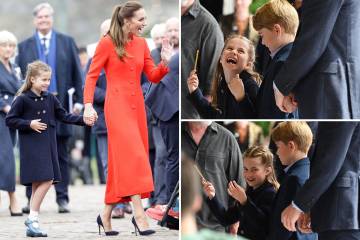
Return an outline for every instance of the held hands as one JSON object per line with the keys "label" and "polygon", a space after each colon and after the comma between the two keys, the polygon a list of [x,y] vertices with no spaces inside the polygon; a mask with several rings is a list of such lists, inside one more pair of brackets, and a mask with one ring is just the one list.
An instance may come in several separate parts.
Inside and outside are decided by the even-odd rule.
{"label": "held hands", "polygon": [[229,90],[230,90],[232,94],[238,102],[242,100],[245,96],[245,92],[244,85],[242,79],[240,79],[239,74],[236,74],[228,83]]}
{"label": "held hands", "polygon": [[238,201],[239,201],[241,205],[244,205],[247,201],[247,197],[245,191],[241,186],[236,183],[236,181],[230,181],[228,185],[228,194]]}
{"label": "held hands", "polygon": [[311,220],[310,213],[302,213],[299,218],[297,224],[298,228],[301,232],[306,234],[307,233],[312,233],[311,224]]}
{"label": "held hands", "polygon": [[41,119],[34,119],[36,120],[32,120],[30,123],[30,127],[35,131],[39,133],[41,133],[41,131],[45,131],[47,128],[47,124],[41,122],[40,123]]}
{"label": "held hands", "polygon": [[168,64],[173,54],[173,47],[170,43],[170,40],[168,38],[164,38],[162,42],[161,57],[162,60],[165,65],[169,65]]}
{"label": "held hands", "polygon": [[290,204],[282,213],[281,216],[281,221],[285,228],[288,230],[293,232],[296,231],[296,227],[295,224],[300,217],[300,215],[303,213],[297,209]]}
{"label": "held hands", "polygon": [[97,112],[95,110],[92,105],[93,104],[88,103],[86,104],[85,105],[84,113],[83,117],[85,124],[90,125],[88,126],[93,126],[97,120],[98,118]]}
{"label": "held hands", "polygon": [[202,181],[203,189],[206,194],[210,200],[215,196],[215,189],[213,185],[208,181],[207,181],[204,179],[202,179]]}
{"label": "held hands", "polygon": [[190,73],[190,75],[188,79],[187,78],[187,83],[190,95],[193,92],[198,88],[199,84],[199,80],[198,78],[195,70],[192,70]]}
{"label": "held hands", "polygon": [[296,101],[293,93],[291,93],[287,96],[284,96],[278,89],[274,88],[274,92],[276,104],[281,111],[285,112],[290,113],[296,110],[297,106],[298,105]]}

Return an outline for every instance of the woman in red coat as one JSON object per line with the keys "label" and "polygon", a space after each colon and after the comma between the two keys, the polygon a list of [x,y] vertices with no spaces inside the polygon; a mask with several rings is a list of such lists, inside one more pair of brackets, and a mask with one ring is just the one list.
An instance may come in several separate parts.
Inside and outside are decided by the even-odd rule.
{"label": "woman in red coat", "polygon": [[111,212],[114,205],[120,202],[132,201],[134,208],[134,216],[131,221],[135,227],[135,234],[137,231],[142,235],[154,234],[154,230],[145,230],[149,227],[140,198],[147,198],[153,190],[152,175],[148,157],[148,135],[144,102],[140,82],[143,71],[151,82],[158,83],[168,71],[167,65],[172,53],[172,49],[169,45],[168,41],[164,42],[162,52],[162,61],[156,68],[153,62],[145,39],[138,37],[145,25],[146,19],[145,11],[140,3],[134,1],[130,1],[116,7],[113,13],[109,32],[100,41],[97,47],[86,79],[84,91],[84,102],[85,106],[84,117],[85,122],[93,123],[98,116],[92,106],[96,82],[100,72],[104,68],[107,79],[107,89],[104,109],[108,135],[108,174],[105,197],[105,208],[103,214],[97,218],[98,225],[103,227],[106,235],[118,235],[117,231],[111,231]]}

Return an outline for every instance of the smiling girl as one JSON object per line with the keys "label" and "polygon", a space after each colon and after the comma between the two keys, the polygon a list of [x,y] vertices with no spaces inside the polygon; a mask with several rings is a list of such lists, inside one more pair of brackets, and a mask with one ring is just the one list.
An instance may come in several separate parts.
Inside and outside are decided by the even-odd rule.
{"label": "smiling girl", "polygon": [[196,71],[192,71],[187,81],[188,88],[190,93],[189,97],[191,101],[200,114],[202,118],[231,118],[235,119],[254,118],[256,114],[255,107],[255,101],[260,82],[260,75],[254,72],[255,50],[253,44],[245,37],[238,35],[231,35],[226,39],[212,83],[211,96],[211,101],[205,98],[199,88],[199,82]]}
{"label": "smiling girl", "polygon": [[203,181],[203,187],[205,192],[209,199],[207,200],[210,208],[222,225],[227,226],[240,221],[240,225],[237,234],[253,240],[265,240],[268,233],[268,228],[272,204],[279,186],[279,184],[276,179],[273,164],[273,156],[269,149],[263,146],[253,146],[245,151],[244,156],[244,175],[247,185],[246,191],[234,181],[230,181],[228,185],[228,193],[237,200],[236,205],[225,209],[216,196],[214,187],[209,181]]}

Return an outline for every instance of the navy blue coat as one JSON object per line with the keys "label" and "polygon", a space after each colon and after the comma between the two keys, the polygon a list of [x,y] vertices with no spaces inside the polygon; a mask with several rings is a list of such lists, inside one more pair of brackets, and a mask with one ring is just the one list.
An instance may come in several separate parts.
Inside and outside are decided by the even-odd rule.
{"label": "navy blue coat", "polygon": [[145,97],[145,103],[150,109],[152,114],[157,118],[163,121],[167,121],[171,119],[179,110],[179,53],[177,53],[171,58],[168,66],[170,70],[158,84],[151,84],[150,89]]}
{"label": "navy blue coat", "polygon": [[[10,128],[18,129],[19,133],[20,159],[20,182],[24,185],[29,185],[33,182],[52,180],[53,179],[55,183],[61,181],[61,177],[58,160],[56,133],[56,121],[80,125],[84,125],[82,116],[67,113],[57,98],[51,94],[45,92],[38,96],[30,90],[28,90],[16,98],[12,104],[11,109],[6,118],[6,123]],[[41,119],[42,122],[47,124],[47,129],[39,133],[30,128],[30,122],[35,119]]]}
{"label": "navy blue coat", "polygon": [[[56,31],[56,68],[53,72],[56,76],[58,93],[57,97],[66,110],[69,110],[68,94],[67,92],[71,87],[75,87],[74,102],[82,103],[82,82],[83,76],[77,50],[76,44],[72,38]],[[18,44],[18,54],[16,61],[21,69],[23,75],[25,77],[27,65],[32,62],[39,59],[37,49],[35,36],[33,36]],[[57,135],[62,136],[72,136],[72,126],[59,123],[57,127]]]}
{"label": "navy blue coat", "polygon": [[270,183],[267,182],[255,190],[250,187],[246,190],[247,199],[248,199],[246,204],[242,206],[237,201],[236,206],[230,207],[226,210],[221,202],[217,199],[216,195],[212,200],[207,199],[207,202],[212,212],[223,226],[228,226],[240,220],[240,225],[237,234],[253,240],[265,240],[269,230],[263,226],[268,226],[269,222],[271,209],[276,192],[274,188]]}
{"label": "navy blue coat", "polygon": [[21,82],[17,79],[13,65],[12,67],[12,73],[8,72],[2,62],[0,62],[0,190],[8,191],[11,192],[15,191],[15,162],[13,148],[13,142],[15,134],[15,131],[11,131],[6,125],[5,120],[6,114],[1,110],[6,106],[11,104],[17,91],[20,88]]}
{"label": "navy blue coat", "polygon": [[[257,118],[262,119],[283,119],[287,118],[287,114],[281,111],[277,106],[275,100],[273,85],[273,81],[283,65],[291,51],[292,47],[292,43],[289,43],[281,48],[275,55],[273,59],[269,59],[269,63],[263,72],[263,80],[260,87],[256,100]],[[271,57],[267,56],[269,58]]]}
{"label": "navy blue coat", "polygon": [[257,84],[250,74],[243,70],[240,75],[244,85],[245,91],[245,98],[239,102],[235,98],[230,91],[228,87],[226,82],[222,80],[218,88],[217,95],[218,101],[217,108],[214,108],[211,104],[203,95],[199,87],[188,96],[190,100],[197,110],[202,118],[211,119],[244,119],[255,118],[256,114],[255,105],[256,98],[259,88]]}
{"label": "navy blue coat", "polygon": [[317,238],[316,234],[303,234],[299,231],[295,232],[291,232],[286,229],[281,222],[281,214],[284,209],[289,206],[294,199],[297,193],[304,184],[309,177],[310,171],[310,162],[308,158],[304,158],[294,163],[288,170],[283,178],[279,189],[277,193],[274,201],[273,208],[271,215],[271,219],[269,227],[269,233],[268,240],[316,240]]}
{"label": "navy blue coat", "polygon": [[320,232],[338,230],[360,230],[360,127],[360,122],[319,122],[315,142],[315,150],[311,162],[311,173],[309,179],[299,191],[294,201],[296,205],[306,212],[311,212],[311,222],[313,231]]}

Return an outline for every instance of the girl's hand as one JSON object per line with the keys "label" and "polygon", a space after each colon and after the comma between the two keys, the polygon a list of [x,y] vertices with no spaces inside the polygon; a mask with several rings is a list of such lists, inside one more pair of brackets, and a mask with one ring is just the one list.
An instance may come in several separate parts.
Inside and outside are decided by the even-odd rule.
{"label": "girl's hand", "polygon": [[228,194],[238,201],[239,201],[241,205],[244,205],[247,201],[247,197],[245,191],[241,186],[236,183],[236,181],[230,181],[228,185]]}
{"label": "girl's hand", "polygon": [[215,189],[213,185],[208,181],[207,181],[204,179],[202,179],[202,181],[203,189],[206,194],[210,200],[215,196]]}
{"label": "girl's hand", "polygon": [[91,103],[86,103],[88,104],[85,104],[84,114],[83,117],[85,124],[90,125],[88,126],[93,126],[95,122],[96,122],[98,117],[97,113],[93,107]]}
{"label": "girl's hand", "polygon": [[162,62],[167,66],[173,54],[173,47],[170,43],[170,40],[168,38],[164,38],[162,42],[161,57]]}
{"label": "girl's hand", "polygon": [[41,133],[41,131],[43,131],[47,129],[47,124],[39,122],[42,120],[40,119],[34,119],[36,120],[32,120],[30,124],[30,127],[35,131],[39,133]]}
{"label": "girl's hand", "polygon": [[199,82],[195,69],[194,71],[193,69],[190,73],[190,75],[188,79],[187,78],[187,83],[190,94],[196,90],[198,88]]}
{"label": "girl's hand", "polygon": [[1,110],[6,114],[10,111],[11,107],[10,105],[7,105]]}
{"label": "girl's hand", "polygon": [[230,80],[230,81],[228,84],[229,89],[236,100],[236,101],[240,102],[245,96],[245,92],[244,85],[242,81],[242,79],[240,79],[239,74],[236,74],[236,76]]}

